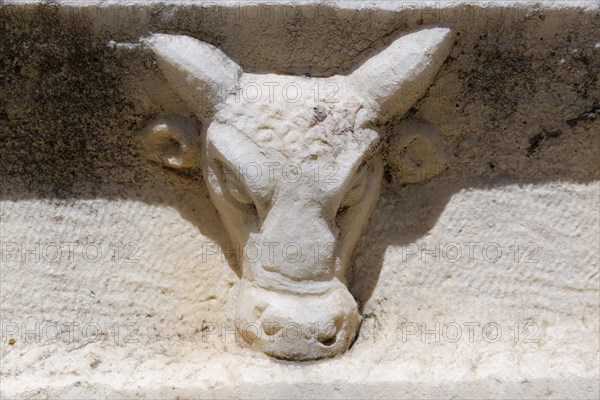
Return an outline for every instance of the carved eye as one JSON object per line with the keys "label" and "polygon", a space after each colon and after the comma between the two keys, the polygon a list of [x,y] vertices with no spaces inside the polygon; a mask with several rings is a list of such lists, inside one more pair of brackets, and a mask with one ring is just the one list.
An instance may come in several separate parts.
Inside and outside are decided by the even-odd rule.
{"label": "carved eye", "polygon": [[221,163],[221,175],[224,189],[228,192],[231,197],[241,204],[246,206],[250,206],[255,209],[254,201],[244,186],[240,181],[239,176],[240,173],[232,170],[225,165]]}
{"label": "carved eye", "polygon": [[247,194],[245,190],[235,178],[227,175],[225,177],[225,184],[227,189],[233,198],[239,202],[243,204],[248,204],[252,203],[251,197]]}

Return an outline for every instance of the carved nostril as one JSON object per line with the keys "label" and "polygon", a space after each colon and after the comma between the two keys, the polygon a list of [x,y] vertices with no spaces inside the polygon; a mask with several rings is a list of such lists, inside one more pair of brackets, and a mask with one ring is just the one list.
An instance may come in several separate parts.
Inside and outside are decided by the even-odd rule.
{"label": "carved nostril", "polygon": [[327,347],[332,346],[336,341],[336,336],[337,335],[329,333],[331,334],[319,334],[317,337],[317,341],[323,345]]}
{"label": "carved nostril", "polygon": [[258,339],[258,335],[251,329],[244,329],[241,333],[242,338],[248,343],[251,344],[257,341]]}
{"label": "carved nostril", "polygon": [[281,325],[275,322],[263,322],[261,325],[262,329],[267,335],[272,336],[278,333],[282,329]]}
{"label": "carved nostril", "polygon": [[323,345],[327,347],[331,346],[336,343],[338,333],[339,333],[343,325],[344,319],[344,315],[339,315],[334,317],[333,321],[326,325],[325,328],[317,333],[316,340]]}

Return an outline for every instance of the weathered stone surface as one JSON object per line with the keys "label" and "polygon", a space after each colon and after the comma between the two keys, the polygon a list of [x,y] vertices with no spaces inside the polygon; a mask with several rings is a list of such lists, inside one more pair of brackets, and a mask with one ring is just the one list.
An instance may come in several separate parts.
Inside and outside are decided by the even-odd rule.
{"label": "weathered stone surface", "polygon": [[[599,122],[600,32],[598,2],[506,3],[356,3],[239,5],[230,3],[211,5],[141,3],[82,7],[78,5],[18,5],[0,4],[0,173],[2,264],[1,269],[2,397],[230,397],[518,397],[593,398],[598,396],[598,362]],[[453,49],[426,94],[404,118],[393,118],[379,128],[386,137],[382,193],[356,251],[348,283],[364,317],[357,340],[347,353],[335,359],[301,364],[280,362],[238,346],[233,323],[240,271],[234,269],[232,245],[207,194],[200,167],[174,170],[147,158],[139,134],[156,117],[177,114],[198,119],[178,93],[170,89],[151,52],[136,46],[139,38],[155,33],[186,35],[215,45],[247,72],[322,77],[345,75],[406,33],[437,26],[451,27],[454,36]],[[79,324],[74,337],[52,342],[52,323]],[[435,141],[410,140],[404,126],[414,120],[428,120],[418,128]],[[446,153],[445,169],[431,164],[428,155],[441,149]],[[21,322],[34,333],[39,322],[39,336],[23,334]],[[412,330],[423,327],[434,332],[438,322],[439,336]],[[53,260],[55,244],[61,246],[61,261]],[[422,184],[405,184],[436,175]],[[495,342],[495,324],[503,330]],[[462,336],[455,341],[456,323]]]}

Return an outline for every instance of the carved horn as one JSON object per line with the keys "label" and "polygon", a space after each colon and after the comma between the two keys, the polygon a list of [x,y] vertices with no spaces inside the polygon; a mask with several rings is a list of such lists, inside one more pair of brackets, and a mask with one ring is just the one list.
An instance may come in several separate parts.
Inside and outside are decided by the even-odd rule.
{"label": "carved horn", "polygon": [[194,108],[194,113],[204,116],[205,110],[197,108],[207,107],[212,108],[221,102],[230,94],[234,92],[242,70],[237,64],[221,51],[212,45],[184,35],[154,34],[140,40],[146,45],[150,47],[157,57],[158,64],[172,87],[180,96]]}
{"label": "carved horn", "polygon": [[386,49],[369,59],[347,77],[349,84],[355,88],[363,97],[377,114],[380,120],[384,120],[394,115],[400,115],[406,112],[424,95],[431,84],[438,70],[449,53],[451,46],[451,31],[447,28],[433,28],[422,30],[403,36],[396,40]]}

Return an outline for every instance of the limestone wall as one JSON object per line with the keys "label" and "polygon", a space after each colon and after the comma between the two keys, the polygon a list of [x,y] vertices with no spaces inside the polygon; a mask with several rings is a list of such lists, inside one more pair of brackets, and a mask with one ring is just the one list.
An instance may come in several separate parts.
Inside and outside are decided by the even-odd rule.
{"label": "limestone wall", "polygon": [[[600,10],[598,2],[391,2],[263,3],[223,2],[201,5],[194,2],[49,2],[45,4],[0,1],[0,216],[1,220],[0,319],[2,324],[0,392],[3,398],[217,398],[232,397],[435,398],[446,397],[593,398],[599,395],[598,331],[600,212],[600,80]],[[247,71],[327,77],[347,73],[403,33],[430,26],[450,26],[455,36],[454,46],[427,94],[405,117],[429,120],[441,130],[440,145],[450,161],[440,174],[435,164],[419,168],[423,150],[403,142],[401,117],[380,127],[386,133],[384,182],[378,204],[355,253],[349,286],[364,315],[358,339],[347,353],[334,359],[303,363],[281,362],[237,345],[232,311],[239,279],[231,243],[208,196],[199,168],[177,172],[144,158],[138,135],[150,120],[165,113],[193,114],[167,85],[150,52],[136,45],[140,37],[157,32],[189,35],[219,47]],[[423,183],[407,184],[406,160],[412,161],[418,173],[437,175]]]}

